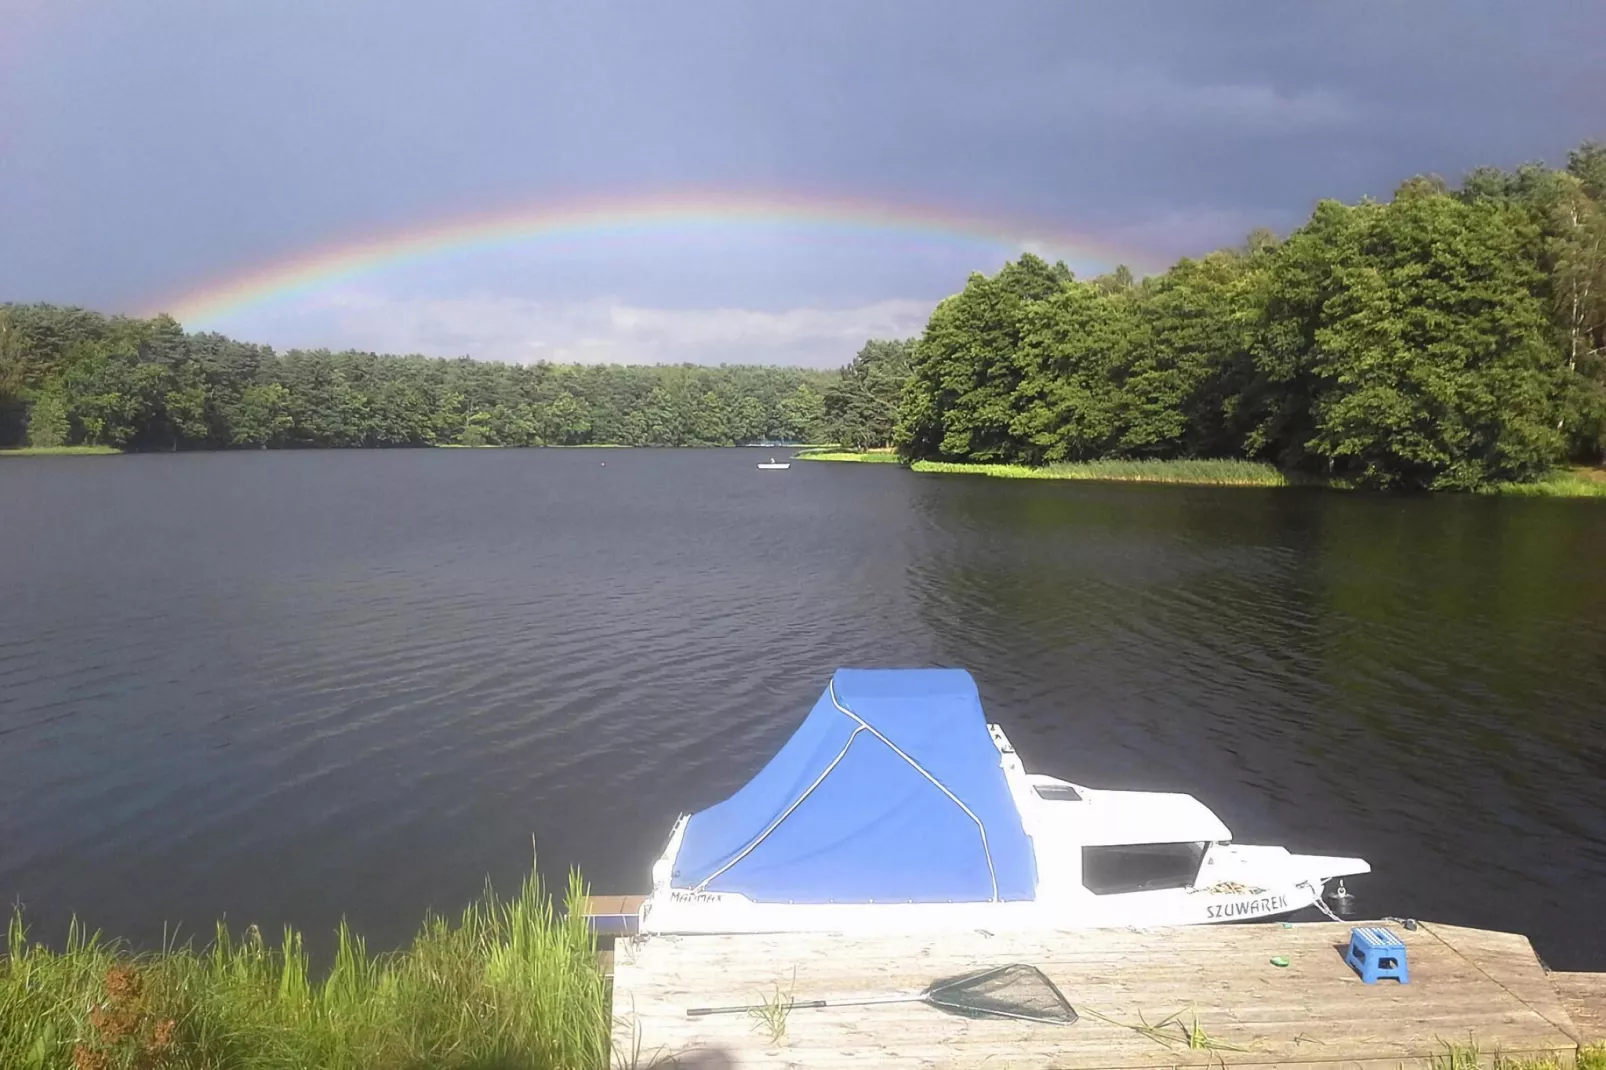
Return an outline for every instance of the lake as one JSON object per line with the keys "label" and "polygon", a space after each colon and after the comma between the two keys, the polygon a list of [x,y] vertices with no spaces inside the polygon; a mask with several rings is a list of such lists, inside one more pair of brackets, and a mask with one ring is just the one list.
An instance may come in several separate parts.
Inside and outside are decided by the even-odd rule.
{"label": "lake", "polygon": [[676,814],[709,806],[745,782],[800,722],[837,666],[966,666],[1030,768],[1097,787],[1182,790],[1199,796],[1245,841],[1370,859],[1376,873],[1350,882],[1360,916],[1397,915],[1526,932],[1553,968],[1606,968],[1606,502],[1030,482],[915,474],[889,466],[812,463],[761,473],[756,450],[587,450],[274,452],[0,460],[0,897],[23,901],[40,937],[60,940],[72,912],[109,933],[154,944],[167,923],[204,936],[215,918],[326,931],[345,915],[379,947],[405,941],[428,908],[457,911],[489,880],[512,891],[535,850],[550,879],[577,865],[599,891],[641,891]]}

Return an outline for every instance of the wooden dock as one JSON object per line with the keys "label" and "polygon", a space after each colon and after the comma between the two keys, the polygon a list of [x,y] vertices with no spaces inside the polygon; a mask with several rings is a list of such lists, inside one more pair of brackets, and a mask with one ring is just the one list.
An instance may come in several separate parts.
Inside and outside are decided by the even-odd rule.
{"label": "wooden dock", "polygon": [[579,911],[599,936],[615,936],[632,935],[636,933],[640,909],[647,896],[637,894],[627,895],[591,895],[580,903]]}
{"label": "wooden dock", "polygon": [[[1391,1070],[1444,1056],[1448,1045],[1475,1045],[1484,1064],[1501,1057],[1573,1064],[1578,1044],[1593,1042],[1603,1022],[1582,1020],[1606,987],[1601,974],[1547,974],[1523,936],[1424,923],[1414,932],[1390,925],[1406,941],[1412,983],[1365,985],[1341,959],[1348,923],[1205,926],[1147,930],[1098,930],[1030,935],[975,932],[928,937],[849,937],[818,934],[620,938],[614,950],[615,1066],[833,1068],[851,1065],[1126,1070],[1221,1066]],[[1081,1015],[1069,1026],[961,1018],[921,1003],[795,1010],[785,1015],[782,1036],[754,1014],[687,1018],[687,1008],[873,993],[918,992],[936,979],[1015,961],[1038,966],[1054,981]]]}
{"label": "wooden dock", "polygon": [[1574,973],[1556,972],[1547,975],[1556,989],[1579,1031],[1581,1043],[1606,1045],[1606,973]]}

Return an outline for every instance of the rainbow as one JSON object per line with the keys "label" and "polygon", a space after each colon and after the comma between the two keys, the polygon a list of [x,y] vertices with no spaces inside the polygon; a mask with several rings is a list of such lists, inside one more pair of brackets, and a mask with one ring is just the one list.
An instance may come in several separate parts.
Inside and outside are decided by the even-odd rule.
{"label": "rainbow", "polygon": [[202,326],[267,304],[290,299],[376,271],[442,256],[527,242],[637,232],[674,227],[809,226],[1001,247],[1013,255],[1023,249],[1040,249],[1048,256],[1109,266],[1124,261],[1138,267],[1152,259],[1129,248],[1122,252],[1104,240],[1024,221],[970,214],[932,207],[836,197],[705,192],[555,201],[448,219],[387,233],[361,235],[304,250],[154,303],[149,312],[166,312],[189,326]]}

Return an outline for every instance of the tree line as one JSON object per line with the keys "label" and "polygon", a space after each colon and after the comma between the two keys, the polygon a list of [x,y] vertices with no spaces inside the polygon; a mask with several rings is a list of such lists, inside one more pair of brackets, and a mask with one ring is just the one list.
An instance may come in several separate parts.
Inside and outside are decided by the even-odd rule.
{"label": "tree line", "polygon": [[1321,201],[1308,222],[1285,239],[1257,230],[1243,246],[1180,261],[1165,273],[1138,281],[1125,268],[1086,281],[1028,254],[990,278],[979,274],[937,307],[922,335],[909,343],[868,347],[846,371],[873,400],[826,402],[856,446],[895,443],[904,458],[1040,464],[1101,458],[1249,458],[1378,487],[1470,489],[1492,481],[1533,479],[1568,461],[1599,463],[1606,443],[1606,146],[1585,142],[1561,170],[1539,165],[1473,171],[1456,189],[1434,176],[1408,180],[1387,203]]}
{"label": "tree line", "polygon": [[1240,246],[1181,261],[1164,273],[1138,280],[1124,267],[1087,281],[1029,254],[939,303],[918,339],[871,341],[838,373],[766,366],[525,365],[326,350],[276,352],[214,334],[188,334],[170,318],[135,319],[47,305],[0,305],[0,446],[98,444],[130,449],[464,445],[724,445],[757,440],[830,441],[861,449],[895,445],[902,458],[1037,464],[1105,458],[1245,458],[1379,487],[1470,489],[1492,481],[1537,479],[1559,463],[1601,461],[1606,447],[1606,146],[1585,142],[1562,168],[1475,169],[1456,188],[1433,176],[1407,180],[1388,202],[1320,202],[1308,222],[1285,239],[1257,230]]}
{"label": "tree line", "polygon": [[356,351],[294,350],[284,353],[210,333],[187,333],[168,316],[143,319],[103,315],[83,309],[34,304],[0,306],[0,446],[104,445],[133,450],[313,447],[390,447],[440,445],[559,445],[712,446],[764,440],[818,442],[825,435],[824,394],[837,378],[831,372],[761,366],[516,365],[473,360],[380,355]]}

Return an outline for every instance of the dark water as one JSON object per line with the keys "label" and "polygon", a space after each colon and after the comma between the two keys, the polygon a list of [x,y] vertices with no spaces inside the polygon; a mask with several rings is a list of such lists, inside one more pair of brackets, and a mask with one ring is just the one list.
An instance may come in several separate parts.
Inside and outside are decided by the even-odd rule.
{"label": "dark water", "polygon": [[71,911],[112,933],[154,942],[164,920],[204,931],[214,917],[327,930],[345,913],[378,944],[402,941],[429,907],[457,910],[490,879],[508,889],[528,867],[532,834],[549,877],[577,863],[600,890],[639,890],[676,812],[708,806],[741,784],[787,736],[838,665],[965,665],[1032,768],[1098,786],[1178,789],[1199,795],[1244,840],[1369,858],[1378,872],[1352,882],[1362,910],[1528,932],[1553,967],[1606,969],[1606,502],[1396,498],[1335,493],[1018,483],[827,463],[759,473],[753,451],[321,452],[0,461],[0,895],[23,900],[41,935],[61,933]]}

